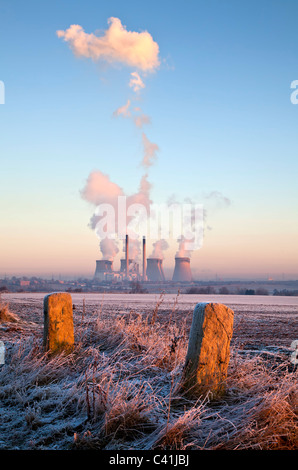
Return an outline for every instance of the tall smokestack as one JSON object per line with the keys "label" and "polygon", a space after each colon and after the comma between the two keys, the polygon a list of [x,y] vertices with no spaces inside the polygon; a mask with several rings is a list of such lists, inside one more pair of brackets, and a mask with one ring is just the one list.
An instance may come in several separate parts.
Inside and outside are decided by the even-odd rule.
{"label": "tall smokestack", "polygon": [[176,257],[175,260],[175,267],[172,279],[172,281],[179,282],[191,282],[192,280],[192,276],[190,266],[190,258],[186,257]]}
{"label": "tall smokestack", "polygon": [[125,257],[126,263],[126,276],[128,279],[129,273],[129,238],[127,234],[126,237],[126,242],[125,249],[126,259]]}
{"label": "tall smokestack", "polygon": [[147,238],[143,237],[143,281],[146,281],[146,239]]}
{"label": "tall smokestack", "polygon": [[147,273],[148,280],[157,282],[164,281],[165,281],[165,278],[162,265],[162,259],[158,258],[147,258],[147,266],[146,275]]}

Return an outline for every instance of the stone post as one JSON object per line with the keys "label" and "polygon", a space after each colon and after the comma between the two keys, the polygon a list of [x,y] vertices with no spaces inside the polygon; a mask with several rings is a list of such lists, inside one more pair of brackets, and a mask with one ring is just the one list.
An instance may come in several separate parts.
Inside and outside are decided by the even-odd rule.
{"label": "stone post", "polygon": [[205,395],[210,391],[213,398],[220,396],[224,393],[230,354],[230,343],[233,332],[233,320],[234,312],[223,304],[213,303],[198,303],[194,310],[183,376],[183,389],[190,394],[198,396]]}
{"label": "stone post", "polygon": [[64,351],[69,352],[73,349],[74,343],[73,311],[71,294],[67,293],[51,293],[44,297],[44,337],[43,339],[44,349],[54,353]]}

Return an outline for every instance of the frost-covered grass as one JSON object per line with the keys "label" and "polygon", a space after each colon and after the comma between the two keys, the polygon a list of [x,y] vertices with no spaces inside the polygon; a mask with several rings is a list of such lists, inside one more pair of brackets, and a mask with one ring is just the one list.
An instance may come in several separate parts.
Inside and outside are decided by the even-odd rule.
{"label": "frost-covered grass", "polygon": [[297,370],[289,371],[284,363],[271,363],[258,356],[251,358],[232,350],[227,383],[227,392],[221,401],[214,401],[209,397],[194,399],[181,395],[178,384],[181,379],[188,339],[185,322],[181,320],[178,325],[169,315],[168,321],[159,322],[157,311],[145,315],[134,313],[112,316],[101,311],[95,314],[85,311],[83,315],[75,309],[75,348],[72,354],[51,356],[42,351],[42,337],[38,334],[11,343],[6,353],[6,363],[0,367],[0,448],[5,449],[193,449],[298,449],[298,405]]}

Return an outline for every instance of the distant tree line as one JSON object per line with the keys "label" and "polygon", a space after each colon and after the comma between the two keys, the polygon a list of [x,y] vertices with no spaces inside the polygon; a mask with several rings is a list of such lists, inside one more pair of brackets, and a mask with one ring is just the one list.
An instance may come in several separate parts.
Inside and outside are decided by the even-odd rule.
{"label": "distant tree line", "polygon": [[273,295],[278,296],[298,296],[298,290],[294,290],[290,291],[286,289],[280,290],[274,289],[273,294]]}
{"label": "distant tree line", "polygon": [[[186,290],[185,294],[205,294],[236,295],[269,295],[268,289],[260,287],[256,289],[246,288],[238,288],[234,290],[231,290],[224,286],[217,289],[213,286],[194,286]],[[273,294],[275,296],[298,296],[298,290],[289,290],[285,289],[281,290],[274,289]]]}
{"label": "distant tree line", "polygon": [[208,286],[204,287],[203,286],[199,287],[192,287],[186,290],[186,294],[205,294],[236,295],[269,295],[269,293],[267,289],[263,288],[252,289],[242,288],[236,288],[238,289],[232,291],[225,286],[223,286],[218,289],[217,289],[213,286]]}

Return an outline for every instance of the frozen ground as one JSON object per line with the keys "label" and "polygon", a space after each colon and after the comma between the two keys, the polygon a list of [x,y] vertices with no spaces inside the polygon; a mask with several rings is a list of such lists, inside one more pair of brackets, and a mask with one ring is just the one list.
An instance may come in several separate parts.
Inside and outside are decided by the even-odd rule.
{"label": "frozen ground", "polygon": [[[205,295],[141,294],[91,294],[73,293],[72,297],[75,308],[78,312],[85,310],[89,316],[101,312],[109,316],[118,315],[126,315],[132,313],[148,315],[158,306],[158,318],[160,322],[167,322],[170,317],[178,323],[185,320],[188,327],[190,327],[193,309],[198,302],[214,302],[223,303],[232,309],[235,313],[233,342],[245,349],[280,348],[290,348],[291,343],[298,338],[298,297],[294,297],[231,295]],[[15,293],[2,295],[2,301],[8,303],[11,311],[19,316],[28,323],[21,331],[14,331],[15,337],[32,331],[41,330],[43,323],[43,303],[44,293]],[[0,330],[0,336],[11,340],[8,330]]]}
{"label": "frozen ground", "polygon": [[[126,294],[72,294],[74,309],[75,347],[73,354],[47,358],[42,348],[44,294],[2,294],[2,304],[7,304],[11,313],[17,315],[17,321],[0,321],[0,338],[6,346],[5,364],[0,367],[0,449],[143,449],[167,449],[171,450],[196,449],[298,449],[298,408],[297,367],[290,362],[291,343],[298,338],[298,298],[249,296]],[[182,376],[193,310],[196,304],[205,301],[224,303],[234,310],[235,316],[226,396],[218,403],[201,398],[189,399],[180,394],[179,385]]]}
{"label": "frozen ground", "polygon": [[[254,295],[250,296],[246,295],[222,295],[212,294],[208,295],[196,294],[181,294],[179,297],[179,304],[183,309],[186,305],[192,307],[197,303],[210,301],[224,303],[230,307],[247,305],[248,306],[261,306],[292,307],[298,312],[298,297],[292,296],[260,296]],[[72,293],[72,297],[74,301],[79,303],[86,299],[90,305],[100,305],[104,299],[104,304],[111,305],[121,303],[126,306],[133,305],[145,305],[150,306],[154,305],[161,295],[157,294],[104,294],[98,293],[94,294],[86,293]],[[28,302],[33,303],[39,302],[43,300],[45,294],[41,293],[8,293],[1,296],[4,301],[12,301],[18,303]],[[170,305],[176,298],[176,294],[166,294],[163,303]]]}

